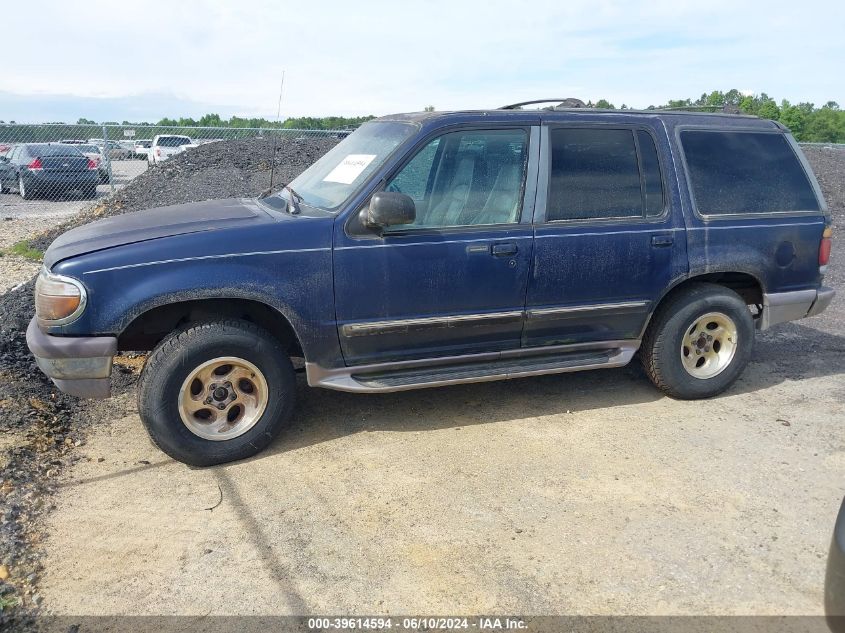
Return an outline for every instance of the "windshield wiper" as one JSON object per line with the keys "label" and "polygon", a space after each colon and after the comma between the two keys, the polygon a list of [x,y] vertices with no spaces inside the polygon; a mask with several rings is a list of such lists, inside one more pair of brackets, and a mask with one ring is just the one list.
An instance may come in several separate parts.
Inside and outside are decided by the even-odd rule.
{"label": "windshield wiper", "polygon": [[[299,203],[304,198],[287,184],[281,187],[281,191],[287,190],[289,193],[290,203],[285,203],[285,207],[288,213],[295,215],[300,213]],[[262,191],[258,198],[260,200],[266,200],[269,198],[274,197],[272,189],[268,189]],[[279,199],[285,202],[283,198],[279,197]],[[276,207],[275,203],[270,206]]]}
{"label": "windshield wiper", "polygon": [[287,211],[292,215],[296,215],[300,213],[299,203],[303,200],[302,196],[297,193],[288,183],[281,188],[284,190],[288,190],[290,197],[291,205]]}

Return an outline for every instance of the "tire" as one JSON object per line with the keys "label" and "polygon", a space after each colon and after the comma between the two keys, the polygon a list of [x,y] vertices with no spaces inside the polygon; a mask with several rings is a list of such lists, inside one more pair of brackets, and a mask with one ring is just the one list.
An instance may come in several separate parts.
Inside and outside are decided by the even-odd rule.
{"label": "tire", "polygon": [[[139,414],[154,444],[174,459],[193,466],[208,466],[248,458],[262,451],[289,424],[295,404],[295,374],[289,358],[280,342],[263,329],[249,322],[237,320],[221,320],[197,324],[175,332],[164,339],[151,354],[142,370],[138,390]],[[205,413],[225,422],[238,405],[239,400],[233,400],[228,410],[217,412],[214,407],[227,403],[225,396],[218,402],[218,391],[227,384],[231,392],[228,397],[245,398],[240,420],[229,431],[216,431],[206,423]],[[248,391],[241,378],[219,366],[219,362],[227,363],[252,381],[252,392]],[[223,374],[212,373],[206,381],[190,378],[217,366]],[[264,401],[264,406],[248,409],[247,397],[253,402]],[[194,415],[185,411],[187,407],[203,407]],[[233,388],[227,376],[236,382]]]}
{"label": "tire", "polygon": [[19,183],[18,190],[20,195],[22,199],[26,200],[30,200],[34,198],[34,192],[26,189],[23,179],[19,177]]}
{"label": "tire", "polygon": [[654,385],[671,397],[679,399],[700,399],[712,397],[722,392],[732,385],[743,371],[752,354],[755,329],[752,316],[744,300],[734,291],[719,285],[707,283],[697,283],[679,291],[661,304],[652,318],[641,345],[640,356],[644,369]]}

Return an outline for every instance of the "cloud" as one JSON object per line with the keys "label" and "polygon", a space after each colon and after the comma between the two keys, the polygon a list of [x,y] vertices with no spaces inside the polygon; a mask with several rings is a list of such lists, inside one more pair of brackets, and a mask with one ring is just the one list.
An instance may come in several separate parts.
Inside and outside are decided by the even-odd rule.
{"label": "cloud", "polygon": [[777,98],[822,103],[830,99],[845,102],[838,64],[845,56],[845,45],[837,30],[845,15],[839,3],[806,3],[773,11],[769,3],[706,3],[658,0],[645,4],[589,0],[522,2],[491,0],[483,4],[436,0],[420,3],[277,2],[266,0],[167,2],[160,0],[90,0],[84,4],[55,0],[41,0],[38,20],[32,20],[32,8],[18,2],[4,8],[4,23],[28,26],[4,31],[6,50],[23,51],[0,75],[0,91],[26,96],[44,112],[103,106],[115,109],[110,119],[153,118],[160,112],[175,116],[199,113],[194,107],[245,115],[274,117],[282,69],[286,71],[283,116],[342,114],[354,115],[416,110],[432,103],[440,109],[485,108],[537,97],[574,96],[642,107],[711,90],[753,85]]}

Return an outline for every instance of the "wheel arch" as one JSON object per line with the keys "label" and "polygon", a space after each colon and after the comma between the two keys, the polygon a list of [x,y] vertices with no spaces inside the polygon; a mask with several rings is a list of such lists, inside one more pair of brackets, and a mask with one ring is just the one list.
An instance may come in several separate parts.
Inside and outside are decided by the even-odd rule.
{"label": "wheel arch", "polygon": [[188,300],[174,301],[151,307],[134,317],[118,334],[118,351],[151,351],[164,337],[175,329],[191,323],[206,320],[231,318],[240,319],[254,323],[266,330],[283,344],[291,356],[305,357],[301,341],[290,321],[282,312],[266,303],[254,299],[213,297]]}
{"label": "wheel arch", "polygon": [[643,327],[640,339],[644,335],[654,316],[660,307],[673,296],[698,283],[709,283],[722,286],[735,291],[749,305],[758,306],[758,311],[762,309],[765,288],[762,281],[755,275],[747,272],[737,271],[718,271],[683,277],[676,280],[665,289],[661,297],[655,302],[654,307]]}

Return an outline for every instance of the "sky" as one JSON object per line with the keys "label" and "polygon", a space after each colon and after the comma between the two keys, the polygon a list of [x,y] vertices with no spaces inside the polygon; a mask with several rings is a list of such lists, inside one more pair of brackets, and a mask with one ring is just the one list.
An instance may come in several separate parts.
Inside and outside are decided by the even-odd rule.
{"label": "sky", "polygon": [[766,2],[651,0],[644,2],[553,0],[383,2],[252,0],[40,0],[36,5],[13,1],[3,9],[3,44],[7,53],[0,77],[0,121],[76,121],[80,116],[99,121],[156,121],[161,118],[208,114],[276,117],[282,72],[285,77],[280,116],[374,115],[421,110],[429,104],[440,110],[490,108],[534,98],[574,97],[639,107],[731,88],[751,93],[765,92],[779,100],[845,103],[845,40],[840,33],[845,20],[845,1]]}

